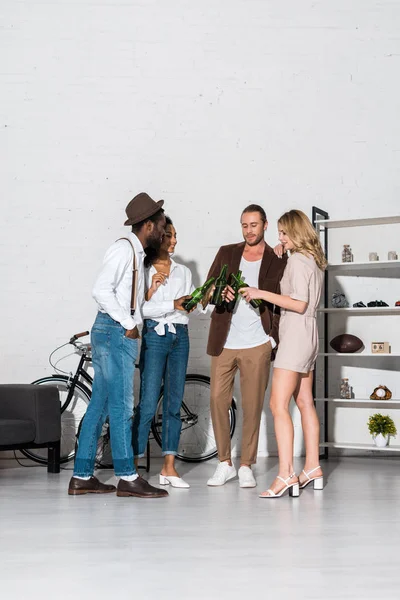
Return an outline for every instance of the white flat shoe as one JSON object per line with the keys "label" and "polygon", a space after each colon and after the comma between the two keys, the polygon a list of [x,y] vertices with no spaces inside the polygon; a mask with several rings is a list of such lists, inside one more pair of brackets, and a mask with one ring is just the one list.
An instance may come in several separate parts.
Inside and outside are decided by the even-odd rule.
{"label": "white flat shoe", "polygon": [[321,468],[322,467],[318,466],[317,467],[307,472],[303,469],[302,473],[306,476],[307,480],[300,484],[300,488],[303,489],[308,486],[311,482],[314,482],[313,486],[315,491],[316,490],[323,490],[324,486],[324,479],[322,474],[322,476],[314,477],[310,477],[311,474]]}
{"label": "white flat shoe", "polygon": [[291,497],[299,497],[299,483],[298,481],[294,483],[289,483],[292,478],[296,477],[295,472],[286,479],[281,478],[283,477],[277,476],[277,479],[281,480],[286,486],[279,492],[275,493],[270,489],[269,489],[258,497],[262,498],[277,498],[283,496],[288,490]]}
{"label": "white flat shoe", "polygon": [[190,488],[190,485],[185,481],[182,478],[174,476],[165,476],[160,474],[159,477],[159,484],[162,485],[170,485],[175,488],[186,488],[184,489]]}

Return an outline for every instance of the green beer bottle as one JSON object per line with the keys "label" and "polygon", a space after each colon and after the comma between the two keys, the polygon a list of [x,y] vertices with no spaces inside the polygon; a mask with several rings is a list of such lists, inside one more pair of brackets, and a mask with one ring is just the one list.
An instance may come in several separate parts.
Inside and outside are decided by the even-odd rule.
{"label": "green beer bottle", "polygon": [[223,302],[222,293],[225,288],[227,284],[227,277],[226,279],[228,265],[224,264],[221,269],[221,271],[219,275],[215,281],[215,289],[211,299],[209,303],[216,306],[220,306]]}
{"label": "green beer bottle", "polygon": [[[241,271],[238,271],[237,275],[233,274],[231,275],[233,283],[234,284],[230,286],[234,289],[236,295],[238,296],[238,290],[244,287],[249,287],[247,283],[244,282]],[[249,303],[252,307],[256,309],[260,307],[262,304],[262,300],[258,299],[252,299]]]}
{"label": "green beer bottle", "polygon": [[191,297],[182,304],[183,308],[189,313],[197,304],[201,302],[201,301],[209,290],[210,286],[214,283],[215,279],[214,276],[207,281],[200,287],[195,289],[191,295]]}
{"label": "green beer bottle", "polygon": [[239,270],[237,274],[232,273],[230,276],[229,283],[230,287],[234,290],[235,295],[234,299],[230,301],[226,301],[227,308],[228,312],[233,312],[234,309],[239,296],[237,281],[241,282],[242,271]]}

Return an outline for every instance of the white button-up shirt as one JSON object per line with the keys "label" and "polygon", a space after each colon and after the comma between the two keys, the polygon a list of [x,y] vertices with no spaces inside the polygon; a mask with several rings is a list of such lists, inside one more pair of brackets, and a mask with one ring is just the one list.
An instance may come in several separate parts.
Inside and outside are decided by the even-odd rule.
{"label": "white button-up shirt", "polygon": [[101,270],[93,287],[92,294],[98,305],[99,311],[108,314],[113,319],[121,324],[125,329],[129,330],[142,323],[142,307],[144,299],[144,248],[135,234],[129,232],[125,237],[129,238],[134,248],[136,259],[136,267],[138,271],[137,284],[137,297],[135,314],[131,317],[131,300],[133,259],[132,246],[127,240],[121,239],[113,243],[106,252]]}
{"label": "white button-up shirt", "polygon": [[[151,319],[158,322],[155,331],[160,335],[165,335],[165,325],[168,325],[168,331],[172,333],[177,333],[174,324],[188,324],[189,320],[187,312],[174,309],[174,300],[191,294],[193,290],[191,271],[185,266],[177,263],[171,259],[170,273],[163,284],[160,285],[149,301],[145,301],[143,307],[143,317],[146,319]],[[153,275],[157,272],[153,265],[146,272],[146,279],[147,289],[151,288]]]}

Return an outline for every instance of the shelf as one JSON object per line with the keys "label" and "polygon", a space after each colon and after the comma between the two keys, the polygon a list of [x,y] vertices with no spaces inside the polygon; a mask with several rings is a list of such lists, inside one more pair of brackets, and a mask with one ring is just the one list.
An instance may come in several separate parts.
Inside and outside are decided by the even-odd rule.
{"label": "shelf", "polygon": [[343,270],[347,271],[352,270],[372,270],[391,269],[396,268],[400,266],[400,260],[392,260],[388,261],[387,260],[383,261],[373,261],[359,262],[337,263],[328,263],[328,270]]}
{"label": "shelf", "polygon": [[346,399],[336,398],[316,398],[315,401],[318,402],[329,402],[345,404],[369,404],[371,408],[372,408],[378,405],[389,405],[400,404],[400,399],[380,400],[372,400],[368,398],[363,399],[361,398]]}
{"label": "shelf", "polygon": [[342,220],[319,220],[315,223],[318,225],[322,225],[326,228],[337,228],[354,227],[367,226],[382,225],[400,223],[400,216],[393,216],[391,217],[380,217],[360,219]]}
{"label": "shelf", "polygon": [[322,313],[341,313],[349,315],[389,315],[400,315],[400,307],[375,307],[357,308],[353,307],[341,308],[335,308],[323,308],[317,309],[317,312]]}
{"label": "shelf", "polygon": [[373,444],[369,444],[338,442],[327,442],[323,443],[320,443],[319,447],[334,448],[338,448],[360,450],[385,451],[386,452],[400,452],[400,445],[389,445],[382,448],[378,447]]}
{"label": "shelf", "polygon": [[318,356],[341,357],[351,357],[355,358],[362,357],[374,357],[379,358],[386,357],[384,358],[391,357],[400,357],[400,353],[367,353],[363,352],[359,353],[358,352],[352,353],[339,353],[330,352],[326,353],[319,353]]}
{"label": "shelf", "polygon": [[[378,280],[390,280],[393,286],[400,276],[400,260],[386,260],[392,244],[387,238],[387,243],[378,249],[381,260],[369,261],[369,252],[378,250],[368,246],[368,240],[372,240],[375,234],[384,241],[388,235],[399,231],[400,215],[334,220],[327,218],[327,212],[314,206],[313,211],[317,233],[325,245],[328,261],[325,295],[326,302],[317,309],[318,315],[325,315],[318,322],[320,336],[322,323],[325,340],[317,357],[325,357],[316,364],[316,379],[321,374],[321,384],[318,398],[314,399],[323,414],[323,441],[320,445],[321,449],[326,449],[326,456],[329,456],[328,448],[345,449],[362,454],[382,452],[384,457],[393,452],[400,452],[399,440],[391,439],[394,443],[382,448],[376,446],[366,430],[361,438],[365,443],[351,442],[352,434],[348,435],[339,429],[333,436],[329,434],[337,409],[345,409],[351,420],[352,411],[366,409],[368,415],[374,412],[395,411],[400,410],[400,394],[396,391],[396,398],[372,400],[367,396],[346,399],[334,397],[339,391],[331,389],[331,368],[333,364],[329,357],[342,358],[334,364],[359,369],[398,369],[400,365],[400,346],[393,338],[390,353],[371,353],[371,344],[366,342],[358,352],[336,352],[329,344],[328,331],[332,324],[331,315],[346,317],[369,317],[369,322],[365,319],[358,322],[363,328],[371,326],[371,337],[373,331],[377,331],[378,324],[391,326],[392,336],[397,336],[398,320],[386,321],[380,318],[384,316],[400,316],[400,306],[394,306],[397,297],[391,297],[390,306],[360,307],[352,307],[353,302],[360,301],[387,300],[377,295],[366,294],[362,281],[368,279],[367,288],[371,285],[373,279],[378,284]],[[347,308],[336,308],[331,305],[330,296],[335,279],[342,281],[350,278],[357,279],[361,293],[356,297],[352,293],[353,301]],[[345,263],[341,262],[343,246],[337,242],[350,244],[355,234],[358,240],[364,240],[364,250],[355,253],[356,262]],[[327,230],[346,228],[346,232],[336,234]],[[348,437],[349,442],[332,441],[338,438]],[[365,391],[365,396],[373,387],[370,382]],[[360,228],[372,226],[376,229],[362,230]],[[359,228],[355,231],[347,231],[347,228]],[[345,236],[350,237],[350,241],[345,241]],[[362,380],[363,372],[357,376]],[[334,323],[344,322],[343,318]],[[385,229],[381,226],[393,226]],[[373,334],[375,339],[380,336]]]}

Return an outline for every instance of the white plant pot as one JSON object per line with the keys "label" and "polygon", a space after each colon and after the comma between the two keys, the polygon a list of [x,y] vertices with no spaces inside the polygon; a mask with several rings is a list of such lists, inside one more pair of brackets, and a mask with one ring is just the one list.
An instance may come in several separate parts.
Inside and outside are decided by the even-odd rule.
{"label": "white plant pot", "polygon": [[390,436],[388,435],[378,434],[372,437],[375,445],[378,447],[384,447],[388,445]]}

